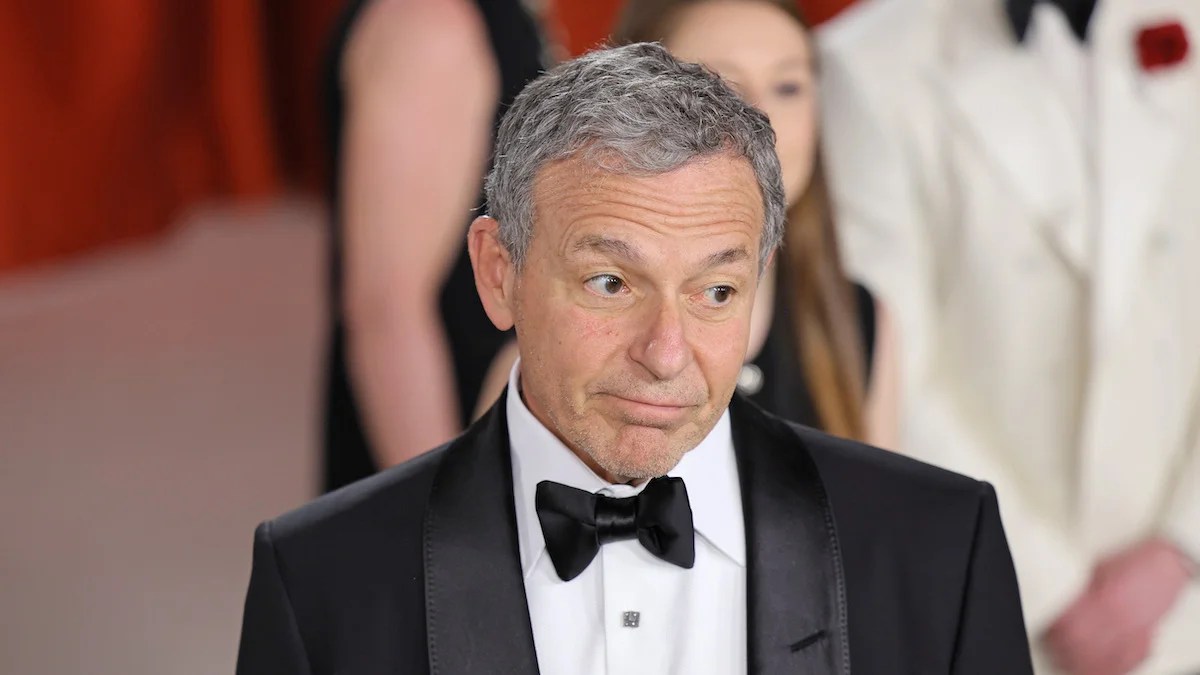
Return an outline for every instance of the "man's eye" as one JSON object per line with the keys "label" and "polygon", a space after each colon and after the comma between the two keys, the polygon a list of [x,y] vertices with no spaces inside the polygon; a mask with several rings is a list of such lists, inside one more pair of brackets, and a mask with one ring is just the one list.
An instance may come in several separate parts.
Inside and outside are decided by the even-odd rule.
{"label": "man's eye", "polygon": [[705,299],[713,306],[723,306],[729,304],[733,297],[735,290],[729,286],[715,286],[704,290]]}
{"label": "man's eye", "polygon": [[605,274],[588,279],[584,285],[594,292],[602,296],[614,296],[621,292],[625,287],[624,283],[620,278],[613,275]]}

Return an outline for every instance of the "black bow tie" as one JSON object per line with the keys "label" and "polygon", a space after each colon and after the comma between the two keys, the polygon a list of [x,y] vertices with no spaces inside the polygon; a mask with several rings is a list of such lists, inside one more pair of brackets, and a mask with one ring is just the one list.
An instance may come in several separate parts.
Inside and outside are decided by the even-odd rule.
{"label": "black bow tie", "polygon": [[655,556],[684,568],[692,568],[695,558],[693,520],[685,485],[680,477],[660,477],[651,480],[641,493],[633,497],[617,498],[595,494],[550,481],[541,481],[536,488],[535,505],[549,555],[560,578],[569,582],[584,571],[594,558],[602,544],[614,541],[636,539]]}

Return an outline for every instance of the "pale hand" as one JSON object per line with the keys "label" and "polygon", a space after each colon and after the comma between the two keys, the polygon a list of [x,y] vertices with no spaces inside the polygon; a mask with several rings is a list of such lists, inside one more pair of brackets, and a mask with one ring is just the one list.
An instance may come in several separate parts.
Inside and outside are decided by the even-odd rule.
{"label": "pale hand", "polygon": [[1097,565],[1088,588],[1047,631],[1044,641],[1058,667],[1073,675],[1125,675],[1148,657],[1157,627],[1180,596],[1189,581],[1191,572],[1185,558],[1174,545],[1163,539],[1155,538],[1140,542],[1107,558]]}

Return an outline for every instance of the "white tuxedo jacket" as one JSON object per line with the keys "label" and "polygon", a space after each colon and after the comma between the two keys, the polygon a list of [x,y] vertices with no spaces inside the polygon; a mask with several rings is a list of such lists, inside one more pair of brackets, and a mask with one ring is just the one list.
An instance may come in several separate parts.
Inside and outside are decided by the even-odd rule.
{"label": "white tuxedo jacket", "polygon": [[[825,146],[847,267],[890,305],[900,326],[905,379],[904,449],[922,459],[991,481],[997,489],[1018,572],[1030,631],[1037,635],[1083,590],[1099,558],[1146,537],[1162,533],[1200,561],[1200,0],[1100,0],[1088,34],[1095,66],[1091,103],[1097,132],[1089,150],[1049,75],[1016,39],[1000,0],[863,0],[820,32]],[[1144,673],[1200,672],[1200,583],[1193,583],[1166,621]],[[1143,72],[1135,44],[1141,28],[1178,21],[1193,41],[1186,61],[1157,71]]]}

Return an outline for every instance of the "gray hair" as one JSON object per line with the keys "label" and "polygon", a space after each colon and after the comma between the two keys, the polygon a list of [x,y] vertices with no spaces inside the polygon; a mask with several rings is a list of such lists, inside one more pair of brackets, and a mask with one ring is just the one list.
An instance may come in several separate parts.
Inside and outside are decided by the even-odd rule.
{"label": "gray hair", "polygon": [[530,246],[534,218],[533,189],[537,174],[548,164],[579,155],[603,169],[619,173],[657,175],[679,168],[693,159],[723,154],[746,157],[755,173],[763,202],[764,216],[759,261],[761,270],[782,239],[786,206],[779,162],[774,148],[775,136],[765,115],[741,99],[720,77],[699,65],[680,62],[657,43],[641,43],[594,51],[554,68],[530,83],[517,97],[498,128],[494,163],[485,183],[489,214],[499,222],[499,238],[519,270]]}

